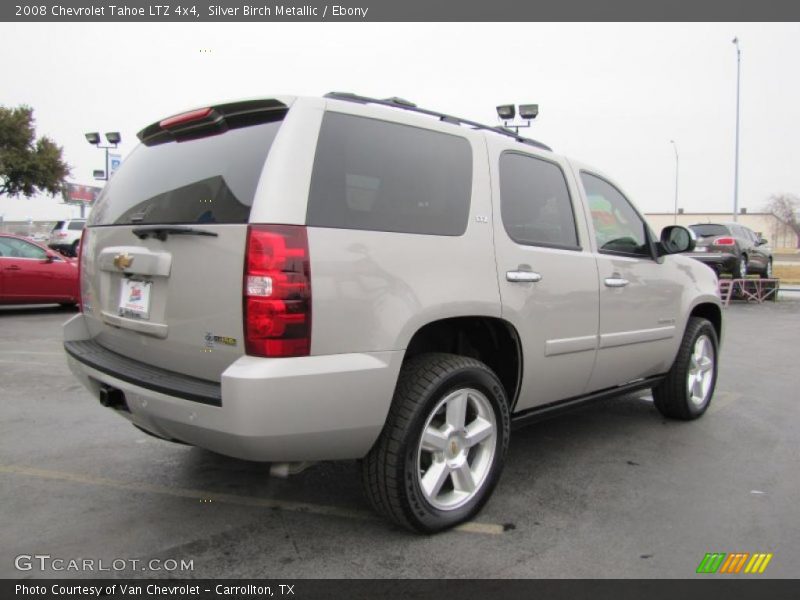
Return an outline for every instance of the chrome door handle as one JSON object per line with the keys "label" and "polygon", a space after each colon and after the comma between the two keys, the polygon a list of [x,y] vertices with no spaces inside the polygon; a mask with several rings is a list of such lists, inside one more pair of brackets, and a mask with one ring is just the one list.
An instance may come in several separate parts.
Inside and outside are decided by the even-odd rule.
{"label": "chrome door handle", "polygon": [[542,280],[542,275],[538,273],[530,271],[508,271],[506,274],[507,281],[512,282],[538,282]]}
{"label": "chrome door handle", "polygon": [[619,277],[608,277],[610,278],[605,278],[604,282],[607,287],[614,288],[620,288],[624,287],[628,285],[629,281],[623,278]]}

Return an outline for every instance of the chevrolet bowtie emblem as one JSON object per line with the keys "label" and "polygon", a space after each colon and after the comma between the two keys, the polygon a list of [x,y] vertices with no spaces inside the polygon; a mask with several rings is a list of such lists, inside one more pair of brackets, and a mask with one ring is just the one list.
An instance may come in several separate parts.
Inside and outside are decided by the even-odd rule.
{"label": "chevrolet bowtie emblem", "polygon": [[120,270],[124,270],[130,267],[133,262],[134,258],[126,253],[116,255],[113,261],[114,266]]}

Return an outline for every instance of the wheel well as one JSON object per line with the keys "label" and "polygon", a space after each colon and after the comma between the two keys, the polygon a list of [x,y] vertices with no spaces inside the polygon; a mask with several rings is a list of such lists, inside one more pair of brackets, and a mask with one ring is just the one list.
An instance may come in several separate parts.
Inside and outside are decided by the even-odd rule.
{"label": "wheel well", "polygon": [[404,359],[407,360],[419,354],[430,352],[443,352],[466,356],[479,360],[492,369],[502,384],[512,408],[517,396],[522,365],[522,357],[518,334],[511,324],[499,318],[474,316],[444,319],[427,324],[418,330],[409,342]]}
{"label": "wheel well", "polygon": [[714,327],[717,334],[717,338],[721,340],[722,317],[721,310],[717,305],[709,303],[704,303],[694,307],[691,313],[691,316],[700,317],[706,319],[711,322]]}

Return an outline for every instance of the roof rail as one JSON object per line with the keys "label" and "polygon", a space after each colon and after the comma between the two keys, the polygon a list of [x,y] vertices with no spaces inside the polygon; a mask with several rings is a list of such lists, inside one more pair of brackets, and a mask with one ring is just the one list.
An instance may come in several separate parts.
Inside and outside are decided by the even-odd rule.
{"label": "roof rail", "polygon": [[538,141],[524,137],[511,130],[500,127],[490,126],[473,121],[422,108],[407,100],[396,97],[385,99],[377,99],[346,92],[330,92],[323,97],[327,98],[364,104],[374,104],[411,111],[417,113],[435,117],[444,122],[459,125],[464,125],[476,129],[489,131],[510,137],[521,143],[542,149],[552,151],[550,147]]}

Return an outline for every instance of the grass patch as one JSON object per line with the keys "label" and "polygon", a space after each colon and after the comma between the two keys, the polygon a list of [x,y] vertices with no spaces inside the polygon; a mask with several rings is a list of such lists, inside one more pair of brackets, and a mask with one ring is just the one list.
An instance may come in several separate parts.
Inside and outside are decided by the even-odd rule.
{"label": "grass patch", "polygon": [[782,264],[779,262],[773,263],[773,270],[774,276],[780,279],[785,283],[796,283],[800,282],[800,265],[790,265]]}

